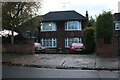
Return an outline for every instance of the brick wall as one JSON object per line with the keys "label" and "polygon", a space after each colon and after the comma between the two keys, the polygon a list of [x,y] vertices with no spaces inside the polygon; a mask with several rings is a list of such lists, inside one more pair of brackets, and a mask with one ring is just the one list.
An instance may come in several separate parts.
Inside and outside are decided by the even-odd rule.
{"label": "brick wall", "polygon": [[34,54],[34,40],[32,39],[29,40],[28,39],[26,44],[3,44],[2,47],[2,53],[14,53],[27,54]]}
{"label": "brick wall", "polygon": [[113,39],[112,37],[111,44],[104,44],[104,39],[101,38],[97,39],[96,40],[96,51],[97,55],[102,56],[110,57],[115,56],[118,54],[118,42],[116,37],[114,37]]}

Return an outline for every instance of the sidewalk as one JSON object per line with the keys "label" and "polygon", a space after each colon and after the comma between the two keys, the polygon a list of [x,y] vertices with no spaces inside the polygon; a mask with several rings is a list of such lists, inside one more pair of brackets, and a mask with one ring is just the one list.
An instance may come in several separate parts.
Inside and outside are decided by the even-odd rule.
{"label": "sidewalk", "polygon": [[114,69],[118,69],[118,58],[107,58],[97,57],[93,55],[87,55],[71,54],[35,54],[31,55],[19,54],[3,54],[2,57],[2,62],[5,63],[19,64],[26,65],[32,65],[40,67],[51,68],[74,68],[72,69],[88,68],[92,69],[97,68]]}

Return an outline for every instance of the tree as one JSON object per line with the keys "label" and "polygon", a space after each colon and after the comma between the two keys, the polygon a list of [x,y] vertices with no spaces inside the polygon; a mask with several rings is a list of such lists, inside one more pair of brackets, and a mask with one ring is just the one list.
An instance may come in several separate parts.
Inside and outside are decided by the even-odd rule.
{"label": "tree", "polygon": [[104,41],[111,42],[112,35],[113,31],[113,17],[110,11],[107,12],[105,11],[97,17],[96,26],[96,37],[99,38],[104,38]]}
{"label": "tree", "polygon": [[95,25],[95,19],[91,16],[89,20],[89,25],[87,26],[92,27]]}
{"label": "tree", "polygon": [[[18,29],[20,25],[21,25],[29,20],[35,16],[36,16],[36,13],[40,7],[40,2],[4,2],[6,3],[2,3],[2,25],[3,29],[11,30],[12,31],[11,40],[11,44],[15,43],[14,42],[14,34],[13,33],[14,31],[18,32],[21,30],[19,29]],[[26,27],[22,27],[24,28],[20,28],[22,29],[26,28]],[[26,26],[28,27],[30,26]]]}
{"label": "tree", "polygon": [[37,31],[40,24],[41,17],[39,16],[37,16],[33,18],[20,25],[16,30],[20,32],[20,33],[28,31],[32,32],[36,32]]}

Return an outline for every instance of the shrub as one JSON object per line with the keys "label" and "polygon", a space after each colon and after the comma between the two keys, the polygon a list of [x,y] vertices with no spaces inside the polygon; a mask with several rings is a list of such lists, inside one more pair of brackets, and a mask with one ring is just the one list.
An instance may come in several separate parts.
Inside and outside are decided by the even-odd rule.
{"label": "shrub", "polygon": [[24,43],[24,42],[26,39],[21,35],[17,35],[14,37],[15,43]]}
{"label": "shrub", "polygon": [[10,43],[11,41],[11,36],[9,35],[5,36],[2,36],[2,43]]}
{"label": "shrub", "polygon": [[84,29],[84,43],[86,47],[86,51],[90,53],[93,53],[95,50],[95,43],[94,30],[92,27],[88,27]]}
{"label": "shrub", "polygon": [[[18,35],[14,36],[14,38],[15,44],[20,43],[25,43],[23,42],[27,39],[23,38],[23,36],[21,35]],[[2,36],[2,43],[5,43],[3,44],[7,43],[5,44],[10,43],[11,43],[11,35],[6,35],[8,36]]]}

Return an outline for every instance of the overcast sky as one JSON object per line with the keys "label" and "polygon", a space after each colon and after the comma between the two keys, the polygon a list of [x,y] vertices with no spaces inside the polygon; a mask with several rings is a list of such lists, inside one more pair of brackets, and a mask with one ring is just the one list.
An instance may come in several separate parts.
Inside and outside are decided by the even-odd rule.
{"label": "overcast sky", "polygon": [[88,11],[89,15],[90,16],[96,17],[94,16],[97,15],[98,15],[104,11],[102,10],[109,11],[109,10],[113,12],[111,13],[115,13],[118,12],[118,3],[120,0],[43,0],[42,8],[41,13],[42,15],[47,13],[51,11],[59,11],[70,10],[74,10],[85,16],[86,11]]}

